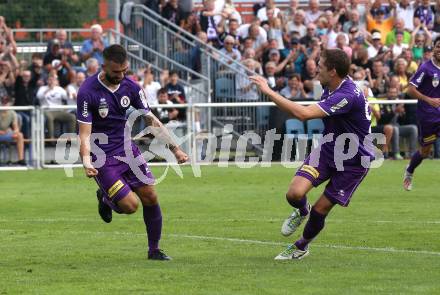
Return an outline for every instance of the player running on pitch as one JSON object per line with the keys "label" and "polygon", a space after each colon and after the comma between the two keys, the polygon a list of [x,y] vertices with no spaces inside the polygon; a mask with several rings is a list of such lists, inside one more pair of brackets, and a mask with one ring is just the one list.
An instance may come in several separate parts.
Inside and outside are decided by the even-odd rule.
{"label": "player running on pitch", "polygon": [[[303,106],[289,100],[271,90],[265,79],[259,76],[250,77],[252,81],[281,109],[302,121],[317,118],[323,118],[325,128],[320,147],[314,149],[297,172],[292,181],[286,195],[287,201],[295,209],[283,224],[281,231],[284,236],[291,235],[308,216],[308,220],[304,228],[302,237],[277,256],[275,260],[300,259],[309,254],[309,243],[314,239],[324,227],[326,217],[336,203],[347,207],[354,192],[367,174],[369,170],[361,165],[361,159],[366,157],[369,163],[373,157],[372,152],[363,145],[364,139],[370,132],[371,113],[367,101],[363,93],[348,76],[350,63],[348,57],[344,51],[337,49],[327,49],[322,52],[318,69],[319,73],[318,78],[324,88],[320,103],[307,106]],[[346,140],[338,141],[338,136],[348,133],[358,138],[359,142],[351,158],[343,161],[343,169],[338,169],[338,162],[348,147]],[[308,204],[306,195],[312,188],[318,186],[329,179],[324,192],[312,207]],[[356,144],[354,140],[350,140],[350,144]]]}
{"label": "player running on pitch", "polygon": [[[80,152],[86,175],[94,178],[100,188],[97,193],[99,213],[102,219],[108,223],[112,221],[112,209],[119,214],[132,214],[138,209],[138,196],[143,206],[143,215],[148,238],[148,259],[159,260],[168,260],[172,259],[159,249],[159,243],[162,227],[162,217],[157,195],[154,189],[154,178],[139,150],[125,130],[127,120],[126,111],[131,106],[144,112],[146,119],[150,126],[154,127],[152,133],[161,140],[165,141],[179,163],[187,162],[188,157],[172,140],[167,130],[150,111],[144,92],[135,82],[125,77],[128,66],[126,49],[119,45],[111,45],[103,51],[104,61],[101,72],[90,77],[84,82],[79,90],[77,101],[77,119],[79,124]],[[90,137],[98,134],[104,134],[109,142],[94,140]],[[106,160],[100,165],[96,164],[104,156]],[[118,156],[130,160],[126,162],[116,158]],[[97,161],[92,162],[92,158]]]}
{"label": "player running on pitch", "polygon": [[433,57],[432,59],[422,64],[412,78],[407,92],[409,96],[418,100],[417,109],[417,116],[419,135],[420,148],[412,157],[409,164],[405,170],[403,185],[405,190],[410,191],[412,188],[412,180],[414,171],[421,162],[430,155],[433,144],[440,135],[440,49],[440,37],[437,37],[434,42]]}

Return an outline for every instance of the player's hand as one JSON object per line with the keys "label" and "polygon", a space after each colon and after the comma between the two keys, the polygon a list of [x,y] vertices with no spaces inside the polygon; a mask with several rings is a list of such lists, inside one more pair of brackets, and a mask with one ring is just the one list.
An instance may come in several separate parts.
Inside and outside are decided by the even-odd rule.
{"label": "player's hand", "polygon": [[250,77],[249,76],[250,81],[256,85],[262,92],[266,94],[270,92],[271,90],[271,89],[268,84],[267,80],[263,77],[261,76],[255,75]]}
{"label": "player's hand", "polygon": [[86,176],[90,178],[94,177],[98,175],[98,170],[96,169],[92,166],[86,166],[84,167]]}
{"label": "player's hand", "polygon": [[173,152],[176,159],[178,163],[178,164],[182,164],[188,161],[189,158],[187,154],[179,148],[177,148],[179,147],[175,148]]}
{"label": "player's hand", "polygon": [[431,98],[428,102],[432,107],[436,108],[440,108],[440,98]]}

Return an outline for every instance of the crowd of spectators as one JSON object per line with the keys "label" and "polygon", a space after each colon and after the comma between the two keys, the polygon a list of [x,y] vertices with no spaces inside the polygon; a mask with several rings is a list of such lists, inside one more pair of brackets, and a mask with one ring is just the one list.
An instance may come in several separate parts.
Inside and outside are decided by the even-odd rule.
{"label": "crowd of spectators", "polygon": [[[259,72],[267,78],[271,87],[286,97],[295,100],[311,99],[318,84],[316,70],[321,50],[325,48],[341,48],[351,59],[350,76],[372,101],[376,99],[409,99],[406,93],[410,77],[414,74],[420,64],[432,57],[432,40],[440,35],[440,0],[433,2],[426,0],[377,0],[371,1],[347,0],[332,0],[325,5],[316,0],[311,0],[307,3],[291,0],[287,8],[280,8],[274,0],[254,4],[254,14],[251,21],[241,15],[231,0],[205,0],[202,7],[194,7],[192,1],[170,0],[166,1],[144,1],[146,5],[191,34],[195,35],[224,54],[224,62],[229,64],[240,63],[250,71]],[[76,94],[79,87],[86,78],[97,73],[102,63],[102,51],[108,44],[100,24],[91,26],[91,37],[84,41],[79,52],[75,52],[72,45],[67,39],[66,30],[57,30],[55,37],[48,42],[46,54],[34,53],[30,62],[16,59],[17,46],[4,18],[0,16],[0,100],[2,105],[26,106],[31,105],[54,106],[76,104]],[[394,158],[401,158],[399,143],[402,137],[407,138],[408,154],[415,150],[417,134],[415,106],[407,104],[401,105],[373,105],[373,131],[385,133],[388,142],[382,148],[385,153]],[[185,89],[177,82],[179,72],[162,72],[156,80],[150,67],[131,74],[146,91],[151,104],[176,104],[186,102]],[[30,117],[27,111],[1,111],[0,143],[6,141],[16,142],[19,162],[23,160],[23,142],[30,138]],[[61,122],[65,133],[75,130],[75,116],[68,111],[46,110],[46,137],[50,141],[57,137],[54,122]],[[260,96],[245,77],[234,82],[236,96],[246,100],[258,100]],[[176,120],[185,121],[185,112],[175,109],[157,109],[158,116],[164,122]]]}
{"label": "crowd of spectators", "polygon": [[[241,63],[247,68],[261,73],[268,79],[270,86],[288,98],[298,100],[311,99],[316,88],[317,77],[316,70],[321,50],[325,48],[339,48],[345,51],[351,60],[350,75],[370,99],[409,99],[406,93],[410,77],[414,74],[420,64],[432,57],[432,40],[440,35],[440,0],[433,2],[429,0],[373,0],[369,1],[349,0],[331,0],[324,5],[317,0],[311,0],[300,4],[298,0],[291,0],[287,8],[281,9],[274,0],[268,0],[254,5],[254,13],[251,21],[244,22],[245,17],[241,16],[232,1],[214,0],[204,0],[201,9],[194,8],[191,13],[183,11],[177,0],[166,2],[156,2],[156,11],[166,18],[190,33],[204,37],[210,45],[214,46],[231,59]],[[401,158],[399,143],[402,136],[407,138],[407,156],[415,150],[417,135],[415,105],[374,105],[372,129],[386,135],[389,144],[382,146],[385,154],[397,159]],[[242,78],[235,83],[237,97],[255,100],[259,98],[252,86]]]}
{"label": "crowd of spectators", "polygon": [[[47,106],[55,109],[44,109],[46,144],[54,146],[58,136],[65,132],[76,132],[76,118],[74,110],[56,109],[57,106],[76,105],[76,98],[79,88],[85,79],[98,73],[103,62],[103,49],[109,45],[101,27],[98,23],[90,27],[90,38],[83,41],[81,49],[75,53],[74,46],[68,40],[66,31],[62,29],[56,31],[54,38],[50,39],[47,44],[47,49],[45,53],[33,53],[30,61],[17,59],[17,47],[11,30],[6,24],[4,18],[0,16],[0,106]],[[148,94],[149,104],[163,104],[184,103],[186,99],[184,88],[178,83],[179,77],[177,72],[164,71],[161,75],[161,82],[154,82],[154,75],[149,67],[129,76],[134,80],[138,81]],[[31,137],[31,117],[29,111],[0,110],[0,147],[6,143],[15,143],[18,161],[12,164],[26,165],[25,158],[25,148]],[[154,110],[165,124],[171,121],[185,121],[185,112],[178,109],[163,109]]]}

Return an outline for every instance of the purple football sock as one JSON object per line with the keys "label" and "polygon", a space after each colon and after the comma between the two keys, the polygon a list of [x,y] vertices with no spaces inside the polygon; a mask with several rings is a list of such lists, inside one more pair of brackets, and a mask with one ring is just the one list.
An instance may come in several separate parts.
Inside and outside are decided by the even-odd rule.
{"label": "purple football sock", "polygon": [[151,206],[143,206],[143,216],[146,227],[148,241],[149,253],[159,249],[159,241],[161,237],[162,225],[162,217],[161,210],[159,204]]}
{"label": "purple football sock", "polygon": [[423,157],[421,155],[419,151],[416,151],[411,158],[410,163],[407,169],[408,172],[412,174],[418,165],[423,161]]}
{"label": "purple football sock", "polygon": [[302,216],[306,216],[309,212],[307,202],[307,197],[305,196],[299,200],[293,200],[289,199],[286,195],[286,198],[289,204],[293,207],[299,209],[301,217]]}
{"label": "purple football sock", "polygon": [[319,233],[324,227],[325,225],[325,218],[328,216],[318,213],[313,207],[310,213],[310,216],[304,228],[303,234],[302,238],[295,242],[295,246],[299,249],[301,250],[305,250],[308,246],[308,245]]}

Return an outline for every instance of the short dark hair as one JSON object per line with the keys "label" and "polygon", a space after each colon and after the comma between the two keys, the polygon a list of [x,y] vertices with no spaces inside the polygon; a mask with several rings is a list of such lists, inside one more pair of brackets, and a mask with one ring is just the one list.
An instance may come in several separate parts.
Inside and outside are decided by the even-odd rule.
{"label": "short dark hair", "polygon": [[105,48],[103,52],[103,56],[106,61],[112,61],[119,64],[122,64],[127,61],[127,53],[124,47],[118,44],[114,44],[110,46]]}
{"label": "short dark hair", "polygon": [[440,43],[440,36],[437,36],[439,37],[435,37],[437,38],[435,39],[433,45],[435,46],[439,41]]}
{"label": "short dark hair", "polygon": [[174,75],[175,75],[179,76],[179,72],[176,70],[171,70],[169,73],[169,75],[170,77]]}
{"label": "short dark hair", "polygon": [[160,88],[157,93],[157,97],[158,96],[162,94],[168,94],[167,89],[165,88]]}
{"label": "short dark hair", "polygon": [[324,64],[329,71],[335,69],[339,77],[343,78],[348,75],[350,66],[350,61],[347,54],[342,50],[340,49],[325,49],[322,53],[321,55],[325,60]]}

